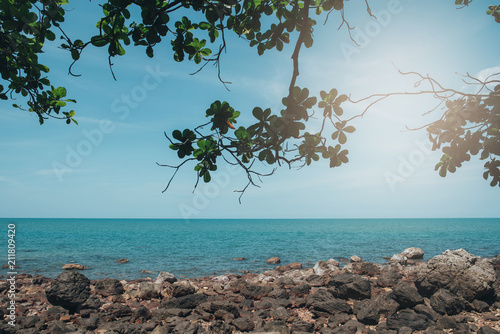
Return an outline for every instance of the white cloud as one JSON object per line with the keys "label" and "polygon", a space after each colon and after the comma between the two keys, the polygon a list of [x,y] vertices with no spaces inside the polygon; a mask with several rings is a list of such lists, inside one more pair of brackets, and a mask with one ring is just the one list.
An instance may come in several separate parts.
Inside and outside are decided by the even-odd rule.
{"label": "white cloud", "polygon": [[496,67],[492,67],[481,70],[475,77],[482,81],[486,80],[489,78],[490,80],[495,78],[489,77],[495,74],[497,75],[495,76],[497,80],[500,78],[500,66],[494,66]]}

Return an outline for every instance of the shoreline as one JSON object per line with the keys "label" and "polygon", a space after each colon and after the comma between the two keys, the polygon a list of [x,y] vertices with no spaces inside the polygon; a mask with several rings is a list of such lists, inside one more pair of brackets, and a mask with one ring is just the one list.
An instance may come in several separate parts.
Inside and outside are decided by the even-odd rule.
{"label": "shoreline", "polygon": [[103,279],[91,280],[85,277],[85,271],[65,271],[54,279],[36,275],[20,274],[16,277],[14,326],[9,325],[9,288],[11,284],[4,279],[0,280],[0,296],[4,306],[0,311],[4,321],[0,329],[0,333],[134,333],[237,333],[242,332],[265,333],[397,333],[401,331],[443,333],[450,331],[492,333],[500,333],[500,255],[490,259],[476,257],[463,250],[445,252],[426,261],[416,260],[397,254],[385,265],[366,262],[354,256],[342,268],[336,260],[319,261],[311,268],[303,268],[300,263],[276,266],[272,269],[261,273],[239,273],[180,279],[164,271],[155,277],[132,280]]}

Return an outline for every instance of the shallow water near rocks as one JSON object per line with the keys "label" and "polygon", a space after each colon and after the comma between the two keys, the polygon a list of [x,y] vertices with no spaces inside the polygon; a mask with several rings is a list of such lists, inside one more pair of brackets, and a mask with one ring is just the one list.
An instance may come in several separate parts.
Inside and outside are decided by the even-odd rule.
{"label": "shallow water near rocks", "polygon": [[[425,251],[424,259],[428,259],[449,249],[463,248],[476,256],[489,257],[500,254],[500,218],[489,219],[275,219],[207,219],[193,220],[171,219],[0,219],[5,232],[8,224],[16,224],[16,262],[19,266],[18,272],[54,277],[61,273],[61,267],[70,262],[78,263],[90,268],[82,272],[91,279],[101,279],[106,277],[122,279],[135,279],[148,276],[153,277],[158,271],[168,271],[179,277],[197,277],[246,270],[257,273],[275,267],[264,262],[271,257],[280,257],[282,264],[301,262],[307,267],[320,260],[348,258],[356,254],[366,261],[385,263],[387,258],[409,247],[419,247]],[[124,264],[113,262],[125,257],[129,262]],[[238,257],[244,257],[245,261],[232,261]],[[5,245],[7,244],[7,233],[3,233]],[[141,273],[144,269],[149,273]]]}

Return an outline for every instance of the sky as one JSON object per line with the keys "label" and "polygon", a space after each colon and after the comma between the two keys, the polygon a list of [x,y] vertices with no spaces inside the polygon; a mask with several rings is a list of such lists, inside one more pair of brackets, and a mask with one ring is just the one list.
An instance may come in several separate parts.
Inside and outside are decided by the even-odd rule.
{"label": "sky", "polygon": [[[69,97],[79,102],[71,107],[77,111],[78,126],[50,119],[41,127],[36,116],[12,108],[11,103],[26,104],[21,100],[0,102],[0,217],[152,218],[375,218],[478,217],[500,217],[500,189],[491,187],[482,177],[484,162],[474,158],[454,173],[442,179],[434,169],[442,154],[431,151],[425,130],[407,131],[405,126],[418,127],[437,119],[439,114],[421,115],[434,107],[436,101],[428,97],[394,97],[376,104],[363,117],[353,121],[357,131],[348,138],[349,163],[334,169],[329,168],[329,161],[323,159],[303,169],[280,167],[272,177],[263,178],[259,188],[249,187],[239,203],[239,190],[244,188],[247,181],[243,171],[222,163],[210,184],[201,183],[195,191],[196,174],[190,164],[178,172],[169,189],[162,193],[174,171],[156,164],[180,164],[175,152],[170,150],[164,132],[170,134],[176,129],[192,128],[206,122],[205,111],[214,100],[228,101],[241,114],[237,125],[250,126],[254,121],[251,111],[256,106],[279,112],[291,78],[293,43],[280,52],[273,50],[261,56],[242,39],[228,36],[228,48],[222,59],[221,78],[230,82],[229,91],[218,81],[216,69],[209,66],[196,75],[190,75],[200,67],[191,62],[174,63],[169,40],[156,48],[155,58],[149,59],[142,48],[128,47],[126,56],[113,59],[116,81],[112,78],[104,49],[87,49],[72,70],[81,77],[68,76],[70,56],[53,45],[49,46],[41,61],[51,68],[50,81],[67,88]],[[487,2],[475,0],[468,8],[457,10],[452,1],[429,1],[392,0],[372,2],[373,18],[368,15],[363,1],[346,1],[346,18],[355,29],[351,34],[360,46],[350,40],[346,27],[338,28],[342,19],[337,12],[332,14],[326,24],[320,18],[314,32],[315,43],[311,49],[302,48],[300,56],[300,75],[296,84],[319,96],[319,91],[335,88],[357,100],[373,94],[414,90],[412,78],[400,75],[396,68],[430,75],[448,87],[467,90],[459,75],[468,73],[480,77],[500,71],[498,43],[494,44],[500,25],[485,14]],[[72,36],[90,36],[101,13],[96,2],[74,1],[67,5],[67,21],[63,27]],[[367,105],[347,103],[343,106],[346,115],[358,115]],[[257,162],[256,168],[262,172],[271,171],[271,167]],[[311,129],[319,129],[320,119],[311,121]]]}

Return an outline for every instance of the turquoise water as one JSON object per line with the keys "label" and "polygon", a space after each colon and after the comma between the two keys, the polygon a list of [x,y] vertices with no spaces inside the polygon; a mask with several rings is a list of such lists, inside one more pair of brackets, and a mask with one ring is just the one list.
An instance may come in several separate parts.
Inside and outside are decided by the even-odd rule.
{"label": "turquoise water", "polygon": [[[171,272],[179,277],[196,277],[245,270],[258,272],[274,267],[265,263],[265,259],[275,256],[280,257],[283,264],[301,262],[308,267],[320,260],[347,258],[355,254],[367,261],[385,263],[384,258],[400,252],[409,247],[419,247],[424,250],[426,259],[441,253],[447,249],[463,248],[475,255],[486,257],[500,254],[500,219],[374,219],[224,220],[119,219],[0,219],[4,237],[5,263],[7,256],[7,236],[8,224],[16,224],[16,259],[20,272],[56,277],[65,263],[75,262],[91,268],[83,273],[91,279],[109,277],[121,279],[135,279],[155,274],[141,274],[142,270]],[[113,263],[120,258],[126,258],[131,261],[126,264]],[[232,261],[236,257],[244,257],[247,261]]]}

